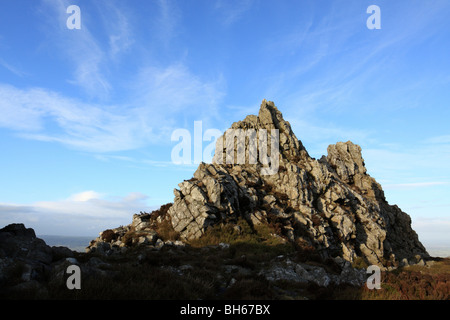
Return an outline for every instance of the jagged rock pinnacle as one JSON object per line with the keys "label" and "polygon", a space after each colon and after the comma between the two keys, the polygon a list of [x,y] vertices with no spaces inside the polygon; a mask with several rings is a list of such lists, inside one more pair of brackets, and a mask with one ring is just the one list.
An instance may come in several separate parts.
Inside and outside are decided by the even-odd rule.
{"label": "jagged rock pinnacle", "polygon": [[[199,238],[209,226],[238,217],[243,217],[252,224],[266,223],[275,220],[283,224],[283,234],[292,241],[307,244],[313,247],[324,256],[339,256],[350,262],[361,256],[367,263],[382,265],[403,259],[414,259],[428,255],[419,240],[416,233],[412,230],[409,216],[398,208],[387,203],[380,185],[367,174],[360,147],[349,141],[345,143],[339,142],[328,147],[328,155],[319,160],[310,158],[302,143],[297,139],[290,126],[273,102],[263,100],[258,115],[249,115],[244,120],[233,123],[231,129],[253,130],[257,131],[277,129],[279,133],[279,170],[273,174],[267,175],[260,174],[261,164],[214,162],[210,164],[201,163],[192,179],[179,184],[180,189],[174,191],[175,197],[173,206],[168,211],[173,227],[185,239]],[[220,159],[220,149],[216,149],[215,160]],[[224,135],[218,146],[223,146]],[[246,141],[245,150],[250,146]]]}
{"label": "jagged rock pinnacle", "polygon": [[[281,158],[296,162],[303,158],[310,158],[301,141],[299,141],[292,130],[289,122],[284,120],[282,113],[280,112],[272,101],[268,101],[264,99],[261,104],[258,115],[248,115],[244,120],[233,123],[230,129],[239,130],[239,129],[246,130],[253,129],[257,131],[264,130],[269,134],[274,130],[278,130],[279,138],[279,151]],[[215,155],[213,158],[213,163],[226,163],[225,157],[226,147],[226,141],[222,136],[217,142]],[[222,156],[223,160],[220,160],[220,156]],[[246,148],[249,146],[246,143]]]}
{"label": "jagged rock pinnacle", "polygon": [[264,99],[262,103],[260,108],[258,117],[261,127],[265,129],[278,129],[280,134],[280,148],[281,154],[289,159],[295,159],[295,158],[308,156],[309,157],[302,143],[296,137],[292,130],[289,122],[284,120],[281,112],[277,108],[273,102],[268,102]]}

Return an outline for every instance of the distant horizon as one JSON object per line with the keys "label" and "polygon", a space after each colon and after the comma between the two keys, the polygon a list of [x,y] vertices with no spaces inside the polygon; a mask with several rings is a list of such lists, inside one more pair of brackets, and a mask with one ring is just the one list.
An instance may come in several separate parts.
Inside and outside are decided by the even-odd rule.
{"label": "distant horizon", "polygon": [[[37,237],[58,237],[75,238],[88,238],[92,236],[85,235],[87,236],[82,236],[80,235],[76,236],[68,235],[70,236],[65,235],[47,234],[39,234],[41,235],[36,234]],[[98,237],[98,235],[96,236],[93,235],[94,239],[97,237]]]}
{"label": "distant horizon", "polygon": [[47,235],[35,235],[39,238],[45,241],[46,244],[50,246],[63,246],[75,251],[81,252],[85,252],[85,248],[89,245],[89,242],[95,239],[88,236],[69,236]]}
{"label": "distant horizon", "polygon": [[[445,257],[450,257],[450,245],[444,246],[446,245],[428,245],[422,242],[422,243],[430,255],[433,256],[447,258]],[[54,237],[70,239],[76,238],[80,240],[87,240],[91,241],[98,237],[98,235],[94,236],[75,236],[53,235],[37,235],[37,237],[42,239],[49,245],[50,245],[47,241],[50,237]],[[75,248],[79,250],[84,246],[76,245],[66,246],[69,248]],[[85,246],[88,246],[89,242],[86,242]],[[53,239],[55,241],[62,239]]]}

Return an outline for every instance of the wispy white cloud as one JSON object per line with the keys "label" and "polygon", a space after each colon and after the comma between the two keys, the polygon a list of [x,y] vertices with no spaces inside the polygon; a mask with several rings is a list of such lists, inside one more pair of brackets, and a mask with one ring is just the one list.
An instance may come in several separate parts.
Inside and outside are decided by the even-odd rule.
{"label": "wispy white cloud", "polygon": [[81,30],[67,30],[66,21],[69,16],[66,12],[66,8],[73,3],[67,0],[43,0],[40,10],[44,23],[43,29],[48,40],[43,44],[48,48],[56,48],[55,52],[64,59],[68,59],[72,68],[71,78],[65,80],[70,83],[80,87],[92,98],[107,100],[114,89],[114,85],[110,79],[111,66],[118,64],[124,53],[128,52],[136,42],[134,36],[131,14],[129,8],[116,1],[99,1],[87,6],[81,7]]}
{"label": "wispy white cloud", "polygon": [[412,225],[413,229],[417,232],[419,236],[419,240],[423,243],[426,248],[431,247],[440,247],[450,249],[450,217],[434,217],[432,218],[420,217],[412,220]]}
{"label": "wispy white cloud", "polygon": [[217,104],[223,96],[222,80],[205,81],[193,74],[180,63],[166,68],[143,68],[131,90],[133,98],[126,105],[113,105],[86,103],[42,88],[26,89],[19,89],[12,86],[0,84],[0,112],[6,116],[0,118],[0,126],[15,130],[22,138],[59,143],[76,149],[95,152],[95,153],[136,149],[148,145],[161,143],[161,141],[170,141],[170,135],[173,129],[182,125],[183,118],[196,117],[210,118],[217,115]]}
{"label": "wispy white cloud", "polygon": [[[39,105],[36,105],[35,97],[31,97],[27,94],[25,94],[20,90],[8,85],[2,85],[0,88],[0,110],[3,116],[0,119],[0,126],[6,128],[28,132],[31,131],[36,131],[42,129],[42,118],[44,114]],[[37,92],[36,95],[40,95]]]}
{"label": "wispy white cloud", "polygon": [[[181,171],[188,172],[192,173],[198,167],[198,163],[193,163],[195,162],[184,164],[176,164],[172,161],[157,160],[153,160],[146,158],[134,158],[125,156],[121,156],[112,154],[99,154],[94,156],[98,160],[106,162],[113,161],[118,161],[122,162],[124,166],[135,168],[145,168],[152,167],[165,168],[170,167],[170,170],[175,171]],[[168,150],[166,154],[170,154],[170,150]],[[206,163],[209,159],[203,159]]]}
{"label": "wispy white cloud", "polygon": [[105,69],[108,65],[107,60],[107,55],[100,42],[95,37],[90,30],[90,26],[89,19],[96,19],[90,16],[88,10],[82,10],[81,13],[82,20],[81,29],[68,31],[66,26],[66,22],[69,16],[66,11],[67,7],[73,3],[67,0],[43,0],[40,12],[46,24],[44,28],[48,39],[45,45],[49,48],[57,48],[57,52],[64,58],[69,59],[70,63],[73,67],[72,78],[67,79],[68,82],[81,87],[87,93],[92,97],[104,99],[110,94],[111,89],[111,85],[105,74]]}
{"label": "wispy white cloud", "polygon": [[[406,8],[400,4],[391,4],[382,6],[384,28],[376,36],[367,29],[365,23],[367,16],[358,1],[354,1],[345,6],[336,3],[331,3],[323,8],[325,14],[316,15],[313,7],[306,7],[299,20],[292,22],[292,31],[285,34],[276,34],[277,37],[267,37],[262,55],[266,54],[267,66],[264,71],[274,68],[264,95],[270,97],[277,97],[277,101],[285,101],[287,106],[296,106],[300,117],[322,110],[327,110],[337,113],[350,111],[357,103],[361,109],[370,110],[384,108],[407,108],[418,107],[417,100],[426,84],[443,82],[433,75],[425,74],[420,78],[409,78],[393,86],[386,86],[392,76],[390,72],[383,73],[379,71],[393,68],[412,53],[422,43],[431,39],[435,36],[441,34],[447,19],[448,3],[440,0],[433,8],[417,1]],[[378,88],[384,92],[375,99],[360,99],[371,93],[371,88]],[[378,105],[373,105],[371,100],[376,101]],[[285,64],[283,59],[291,62]],[[404,21],[415,21],[408,24]]]}
{"label": "wispy white cloud", "polygon": [[435,186],[450,184],[447,182],[414,182],[416,183],[412,183],[392,184],[386,184],[384,185],[384,189],[396,189],[415,188],[421,188]]}
{"label": "wispy white cloud", "polygon": [[157,4],[159,11],[159,13],[155,20],[155,22],[153,25],[154,30],[157,30],[157,34],[159,39],[166,49],[168,48],[172,41],[174,37],[178,34],[177,28],[181,16],[181,12],[175,2],[171,0],[158,0]]}
{"label": "wispy white cloud", "polygon": [[250,10],[254,2],[253,0],[242,0],[238,1],[230,0],[217,0],[215,4],[215,9],[219,12],[222,17],[222,22],[224,26],[229,26],[242,19],[247,11]]}
{"label": "wispy white cloud", "polygon": [[326,154],[326,151],[329,144],[341,141],[345,142],[350,140],[358,145],[370,139],[371,131],[366,129],[350,128],[343,128],[336,124],[324,124],[319,122],[315,123],[309,120],[304,120],[296,117],[289,121],[296,135],[302,142],[311,144],[311,146],[305,145],[311,156],[319,157]]}
{"label": "wispy white cloud", "polygon": [[66,199],[58,201],[42,201],[31,204],[35,211],[45,211],[53,214],[66,215],[74,215],[90,217],[100,217],[114,219],[127,217],[129,218],[132,214],[130,211],[136,210],[139,206],[143,212],[146,207],[144,202],[148,197],[140,193],[131,193],[123,197],[111,198],[104,198],[101,193],[93,191],[85,191],[72,195]]}
{"label": "wispy white cloud", "polygon": [[[20,88],[0,83],[0,111],[7,116],[0,118],[0,127],[12,129],[22,138],[59,143],[77,149],[99,153],[134,149],[163,141],[163,136],[170,142],[170,134],[174,128],[185,125],[184,121],[191,117],[218,118],[217,105],[224,95],[224,81],[220,76],[216,79],[202,79],[180,62],[168,63],[162,65],[145,58],[136,63],[132,80],[128,79],[108,80],[110,62],[118,62],[135,43],[130,7],[124,7],[121,2],[101,1],[96,4],[100,23],[96,23],[104,33],[98,31],[94,34],[90,29],[93,13],[82,8],[82,30],[71,31],[66,28],[67,8],[71,3],[66,0],[43,0],[39,13],[45,20],[44,30],[46,35],[49,48],[57,47],[63,57],[71,61],[69,69],[73,71],[72,78],[67,81],[83,88],[88,94],[88,98],[75,98],[44,88]],[[157,3],[160,11],[155,20],[160,22],[156,29],[161,28],[161,37],[169,40],[176,32],[175,28],[179,17],[179,10],[174,2],[167,0],[161,0]],[[126,94],[120,94],[122,103],[116,104],[108,103],[106,98],[116,89],[125,90]],[[100,40],[106,36],[107,42]],[[119,81],[121,88],[115,87]]]}
{"label": "wispy white cloud", "polygon": [[439,135],[441,136],[437,136],[429,138],[424,140],[424,143],[435,144],[448,144],[450,148],[450,135]]}
{"label": "wispy white cloud", "polygon": [[129,8],[124,6],[123,2],[113,1],[95,1],[98,7],[98,11],[102,18],[104,28],[107,32],[109,51],[108,49],[109,56],[113,61],[117,60],[124,53],[129,52],[132,47],[136,44],[134,34],[136,30],[134,29],[133,22],[130,17],[133,15]]}
{"label": "wispy white cloud", "polygon": [[450,152],[443,152],[442,148],[438,145],[435,146],[422,144],[418,144],[413,147],[404,146],[400,149],[382,148],[363,148],[363,156],[366,161],[366,165],[372,169],[371,173],[390,184],[399,186],[407,184],[437,182],[449,182],[448,170],[450,169]]}
{"label": "wispy white cloud", "polygon": [[27,73],[12,65],[8,63],[3,59],[0,56],[0,66],[1,66],[9,71],[15,75],[19,77],[23,77],[28,74]]}
{"label": "wispy white cloud", "polygon": [[131,223],[132,215],[141,211],[150,211],[156,208],[146,205],[147,196],[143,194],[135,192],[122,197],[110,197],[94,191],[84,191],[79,193],[72,195],[65,199],[53,201],[42,201],[33,203],[28,205],[5,203],[0,203],[0,225],[5,225],[19,221],[23,222],[28,227],[33,227],[37,233],[45,234],[94,235],[103,230]]}
{"label": "wispy white cloud", "polygon": [[71,201],[78,202],[83,202],[88,201],[94,199],[99,199],[103,196],[101,194],[92,190],[88,190],[90,191],[84,191],[73,195],[69,197],[70,202]]}
{"label": "wispy white cloud", "polygon": [[[222,77],[208,81],[203,80],[198,76],[189,71],[182,63],[176,63],[164,68],[160,68],[150,67],[141,69],[137,75],[137,79],[133,86],[137,97],[137,104],[151,112],[153,117],[165,116],[169,113],[178,116],[194,114],[201,119],[217,116],[217,110],[218,104],[224,96],[224,82]],[[191,107],[195,107],[194,111]]]}
{"label": "wispy white cloud", "polygon": [[0,120],[0,125],[17,131],[23,137],[36,140],[58,142],[76,148],[84,150],[96,150],[105,151],[135,148],[142,145],[147,137],[141,135],[140,127],[136,126],[137,119],[122,113],[112,111],[113,107],[87,104],[74,99],[68,98],[51,91],[42,89],[18,89],[11,86],[0,85],[0,109],[3,114],[8,115]]}

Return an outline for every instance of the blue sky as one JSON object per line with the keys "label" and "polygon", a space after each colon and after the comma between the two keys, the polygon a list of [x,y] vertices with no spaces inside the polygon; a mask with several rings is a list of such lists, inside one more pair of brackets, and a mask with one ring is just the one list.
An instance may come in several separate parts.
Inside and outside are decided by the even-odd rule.
{"label": "blue sky", "polygon": [[[350,140],[361,146],[368,171],[384,188],[388,202],[397,205],[410,215],[420,239],[427,246],[450,246],[450,58],[450,1],[318,1],[220,0],[214,1],[64,0],[2,1],[0,15],[0,226],[19,221],[35,229],[37,234],[96,235],[104,229],[129,224],[133,213],[151,210],[173,200],[173,188],[180,182],[191,177],[197,165],[176,165],[171,162],[171,150],[178,143],[170,140],[174,129],[182,128],[194,133],[194,121],[202,121],[202,129],[225,129],[248,114],[257,114],[262,99],[274,101],[312,157],[321,158],[329,144]],[[381,9],[381,30],[369,30],[366,25],[368,6],[375,4]],[[79,5],[81,12],[81,29],[68,29],[66,23],[71,14],[65,11],[71,5]]]}

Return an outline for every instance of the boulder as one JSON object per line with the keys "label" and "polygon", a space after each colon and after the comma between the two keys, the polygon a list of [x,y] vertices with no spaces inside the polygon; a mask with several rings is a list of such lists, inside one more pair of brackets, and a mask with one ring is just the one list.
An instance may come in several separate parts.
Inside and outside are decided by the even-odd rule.
{"label": "boulder", "polygon": [[[37,238],[33,229],[24,227],[24,224],[17,223],[8,225],[0,230],[0,296],[6,295],[23,290],[32,290],[40,293],[45,291],[43,283],[54,268],[56,263],[74,255],[73,251],[67,248],[59,247],[51,247],[46,244],[44,240]],[[11,284],[15,285],[2,288],[4,284]]]}

